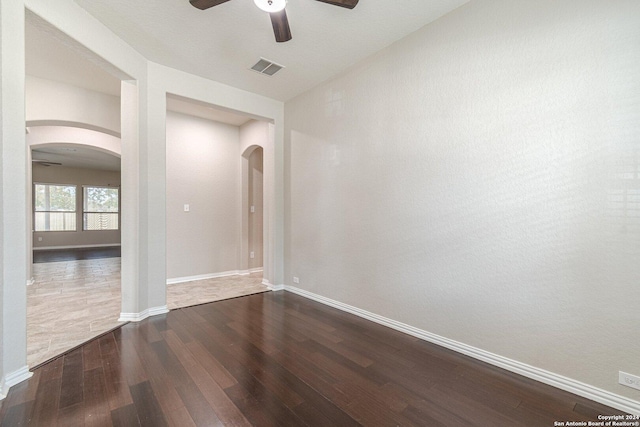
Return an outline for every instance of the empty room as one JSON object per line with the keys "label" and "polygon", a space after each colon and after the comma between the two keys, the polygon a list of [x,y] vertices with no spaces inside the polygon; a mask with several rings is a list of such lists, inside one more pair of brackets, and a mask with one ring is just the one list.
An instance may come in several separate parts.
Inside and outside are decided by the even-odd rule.
{"label": "empty room", "polygon": [[[0,180],[0,425],[177,425],[211,425],[640,426],[640,179],[640,2],[633,0],[395,0],[47,0],[0,0]],[[85,90],[103,74],[115,84],[112,120],[117,123],[120,163],[118,219],[120,249],[118,326],[32,367],[28,359],[28,294],[33,278],[32,250],[46,234],[35,233],[31,160],[38,159],[29,145],[40,128],[55,125],[97,131],[104,127],[95,95],[77,98],[73,109],[64,91],[42,118],[31,101],[46,89],[29,71],[29,27],[37,27],[44,39],[61,45],[100,72],[64,84]],[[212,280],[240,281],[244,278],[257,287],[241,296],[218,294]],[[215,293],[219,298],[172,305],[172,288],[180,299],[201,291]],[[57,61],[61,74],[74,76],[76,61]],[[62,332],[77,325],[55,321],[45,326]],[[55,183],[40,169],[40,186]],[[52,67],[45,67],[49,80],[60,80]],[[196,289],[180,287],[200,281]]]}

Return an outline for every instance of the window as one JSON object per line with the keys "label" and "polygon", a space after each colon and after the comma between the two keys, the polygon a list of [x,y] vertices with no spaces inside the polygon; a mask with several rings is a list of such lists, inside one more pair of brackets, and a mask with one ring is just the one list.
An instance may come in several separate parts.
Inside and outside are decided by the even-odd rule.
{"label": "window", "polygon": [[86,186],[83,188],[84,192],[83,197],[84,201],[83,218],[83,230],[118,230],[119,226],[119,192],[118,188]]}
{"label": "window", "polygon": [[35,184],[34,223],[35,231],[76,231],[76,186],[70,185]]}

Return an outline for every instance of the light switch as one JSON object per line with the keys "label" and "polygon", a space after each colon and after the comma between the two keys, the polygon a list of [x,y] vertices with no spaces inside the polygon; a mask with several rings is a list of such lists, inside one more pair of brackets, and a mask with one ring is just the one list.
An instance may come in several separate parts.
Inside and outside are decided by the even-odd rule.
{"label": "light switch", "polygon": [[250,212],[253,213],[255,213],[255,206],[252,205],[250,208]]}
{"label": "light switch", "polygon": [[190,207],[189,204],[184,204],[184,212],[188,212],[190,211]]}

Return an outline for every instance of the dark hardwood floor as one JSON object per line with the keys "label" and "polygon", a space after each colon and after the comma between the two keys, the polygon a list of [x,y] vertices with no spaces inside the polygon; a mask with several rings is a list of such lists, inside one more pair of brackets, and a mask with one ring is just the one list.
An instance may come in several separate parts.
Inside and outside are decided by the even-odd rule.
{"label": "dark hardwood floor", "polygon": [[296,426],[397,426],[553,426],[555,421],[597,420],[598,414],[617,414],[621,412],[528,379],[287,292],[269,292],[177,310],[136,323],[129,323],[35,370],[32,378],[13,387],[0,407],[0,426],[167,426],[217,425]]}
{"label": "dark hardwood floor", "polygon": [[121,246],[114,246],[112,247],[82,248],[66,249],[33,250],[33,263],[39,263],[56,262],[67,261],[86,260],[104,258],[112,258],[121,256]]}

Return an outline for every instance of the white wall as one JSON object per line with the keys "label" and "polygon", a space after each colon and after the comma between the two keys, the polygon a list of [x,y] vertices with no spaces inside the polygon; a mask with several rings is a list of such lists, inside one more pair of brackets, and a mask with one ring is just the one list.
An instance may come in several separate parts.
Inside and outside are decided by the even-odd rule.
{"label": "white wall", "polygon": [[97,129],[106,131],[114,135],[120,135],[120,97],[115,96],[81,88],[71,85],[27,75],[26,82],[26,120],[30,123],[75,123]]}
{"label": "white wall", "polygon": [[121,157],[121,142],[120,138],[106,133],[84,128],[65,126],[28,126],[29,133],[26,137],[26,143],[31,147],[37,147],[50,143],[61,144],[77,144],[90,146],[97,150],[113,155],[117,157]]}
{"label": "white wall", "polygon": [[24,125],[24,8],[21,3],[9,0],[0,0],[0,160],[2,164],[0,171],[0,261],[0,273],[0,399],[2,399],[11,385],[30,376],[26,368],[26,281],[28,250],[27,252],[26,161],[26,155]]}
{"label": "white wall", "polygon": [[1,76],[0,95],[2,110],[2,206],[2,281],[0,294],[3,320],[0,326],[1,357],[0,380],[0,398],[10,385],[26,378],[29,374],[26,368],[26,289],[28,252],[26,243],[31,234],[26,231],[29,214],[27,208],[26,167],[27,153],[24,134],[25,114],[24,26],[25,10],[30,22],[46,26],[49,33],[57,37],[80,54],[99,64],[123,81],[121,98],[122,184],[122,319],[137,320],[166,311],[166,190],[166,150],[165,137],[166,94],[170,93],[273,121],[269,152],[265,152],[265,195],[270,210],[266,214],[269,266],[264,270],[273,283],[281,283],[283,270],[282,173],[284,103],[149,62],[72,0],[0,0],[0,72]]}
{"label": "white wall", "polygon": [[[239,270],[239,248],[240,232],[237,219],[240,208],[239,174],[240,162],[240,144],[238,127],[173,112],[167,113],[167,279],[174,279]],[[190,212],[184,212],[184,204],[189,204]]]}
{"label": "white wall", "polygon": [[41,165],[34,164],[32,170],[33,183],[64,184],[76,186],[76,231],[55,232],[33,231],[33,248],[47,247],[105,245],[111,244],[120,245],[120,230],[83,230],[83,186],[90,185],[120,188],[120,172],[57,166],[46,167]]}
{"label": "white wall", "polygon": [[640,392],[617,384],[618,369],[640,375],[640,310],[624,302],[640,301],[640,49],[640,2],[629,0],[607,1],[531,1],[489,0],[470,3],[382,51],[342,75],[285,104],[286,181],[292,190],[286,204],[285,284],[292,285],[292,275],[300,277],[299,288],[390,318],[462,343],[577,380],[640,402]]}

